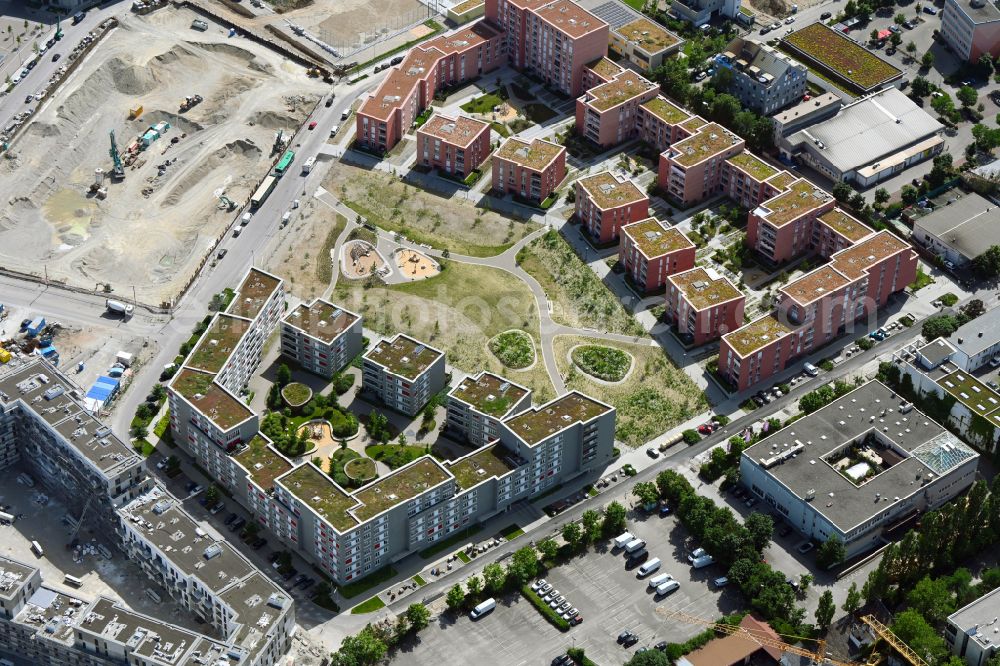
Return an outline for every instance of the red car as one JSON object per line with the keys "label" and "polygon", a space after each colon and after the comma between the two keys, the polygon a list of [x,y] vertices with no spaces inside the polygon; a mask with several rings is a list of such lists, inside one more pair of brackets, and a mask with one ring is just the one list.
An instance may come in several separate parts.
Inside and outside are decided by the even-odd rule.
{"label": "red car", "polygon": [[707,423],[702,423],[698,428],[698,432],[704,435],[712,435],[712,428],[711,424]]}
{"label": "red car", "polygon": [[310,130],[314,130],[315,129],[317,125],[317,121],[313,121],[308,125],[308,129]]}

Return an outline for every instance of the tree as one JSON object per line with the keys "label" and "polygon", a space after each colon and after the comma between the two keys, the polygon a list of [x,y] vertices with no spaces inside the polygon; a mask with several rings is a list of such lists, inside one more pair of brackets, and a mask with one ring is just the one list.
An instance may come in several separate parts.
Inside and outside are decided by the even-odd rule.
{"label": "tree", "polygon": [[836,610],[836,606],[834,602],[832,592],[826,589],[820,597],[817,608],[815,612],[815,618],[818,626],[821,632],[825,632],[831,623]]}
{"label": "tree", "polygon": [[590,508],[582,514],[582,524],[584,535],[584,539],[589,543],[595,542],[599,538],[601,530],[600,523],[601,517],[599,512]]}
{"label": "tree", "polygon": [[933,579],[926,575],[909,591],[906,597],[909,606],[921,613],[923,617],[933,624],[940,623],[946,617],[955,611],[955,603],[951,592],[944,578]]}
{"label": "tree", "polygon": [[575,522],[569,522],[562,528],[562,537],[570,547],[574,551],[578,550],[583,541],[583,531],[579,524]]}
{"label": "tree", "polygon": [[424,604],[417,602],[409,605],[406,610],[405,616],[409,623],[412,631],[417,632],[428,626],[430,617],[430,611]]}
{"label": "tree", "polygon": [[964,85],[956,92],[956,96],[964,109],[966,108],[974,107],[978,101],[978,94],[974,88],[970,86]]}
{"label": "tree", "polygon": [[388,646],[378,635],[370,623],[356,635],[346,637],[342,642],[339,650],[332,655],[331,666],[372,666],[380,662],[385,656],[388,650]]}
{"label": "tree", "polygon": [[547,538],[539,542],[537,546],[543,560],[547,562],[554,561],[558,554],[558,545],[552,538]]}
{"label": "tree", "polygon": [[898,48],[902,41],[902,37],[897,33],[893,33],[890,37],[890,42],[893,46]]}
{"label": "tree", "polygon": [[508,567],[508,576],[512,576],[519,586],[523,584],[537,575],[538,567],[538,558],[535,549],[530,546],[525,546],[515,552]]}
{"label": "tree", "polygon": [[875,203],[879,205],[883,205],[889,201],[891,195],[887,189],[883,187],[879,187],[881,188],[877,188],[874,194],[874,199]]}
{"label": "tree", "polygon": [[927,340],[931,340],[941,337],[949,337],[958,327],[958,323],[955,317],[948,315],[938,315],[927,318],[923,323],[921,329],[922,334]]}
{"label": "tree", "polygon": [[986,311],[984,302],[980,299],[973,299],[960,308],[961,313],[965,315],[969,320],[977,318],[983,315]]}
{"label": "tree", "polygon": [[904,204],[911,205],[916,202],[919,196],[918,190],[910,184],[902,186],[901,194],[901,198]]}
{"label": "tree", "polygon": [[944,640],[934,628],[916,610],[908,609],[897,615],[891,626],[891,628],[898,638],[904,642],[919,655],[933,663],[945,657],[947,650]]}
{"label": "tree", "polygon": [[844,561],[846,557],[846,548],[838,536],[834,534],[821,544],[817,551],[816,561],[820,567],[827,569],[837,565]]}
{"label": "tree", "polygon": [[860,213],[865,207],[865,201],[864,196],[856,192],[852,194],[849,204],[855,211]]}
{"label": "tree", "polygon": [[641,482],[634,485],[633,490],[633,494],[639,499],[640,503],[644,505],[655,504],[659,498],[659,493],[653,482]]}
{"label": "tree", "polygon": [[446,602],[449,609],[454,610],[461,608],[465,599],[465,595],[460,585],[456,584],[451,588],[450,588],[446,596]]}
{"label": "tree", "polygon": [[921,59],[921,65],[923,68],[928,69],[932,67],[934,62],[935,56],[930,50],[924,53]]}
{"label": "tree", "polygon": [[220,496],[220,492],[218,488],[213,484],[208,487],[205,493],[206,506],[210,508],[216,504],[219,500]]}
{"label": "tree", "polygon": [[635,654],[626,664],[626,666],[669,666],[671,662],[666,653],[659,650],[647,650],[647,651]]}
{"label": "tree", "polygon": [[871,33],[870,34],[871,42],[875,43],[879,41],[879,32],[881,32],[877,29],[873,29]]}
{"label": "tree", "polygon": [[506,583],[506,574],[502,566],[494,562],[485,566],[483,570],[483,576],[486,589],[493,594],[497,594],[502,591]]}
{"label": "tree", "polygon": [[[921,76],[916,76],[911,84],[911,88],[912,94],[918,97],[925,97],[931,93],[933,89],[933,86],[929,80]],[[909,52],[909,46],[913,45],[915,51],[915,45],[911,42],[907,49]]]}
{"label": "tree", "polygon": [[762,552],[770,542],[773,536],[774,524],[772,517],[770,515],[754,511],[750,513],[745,522],[745,527],[749,533],[751,543],[757,552]]}
{"label": "tree", "polygon": [[934,157],[932,169],[927,176],[927,180],[931,187],[937,187],[943,184],[947,180],[951,179],[956,173],[953,163],[952,154],[945,152]]}
{"label": "tree", "polygon": [[988,78],[993,75],[996,64],[990,52],[986,50],[980,57],[977,63],[977,67],[981,70],[985,78]]}
{"label": "tree", "polygon": [[282,388],[291,382],[292,377],[290,367],[286,364],[282,363],[276,372],[275,381]]}
{"label": "tree", "polygon": [[917,50],[916,44],[912,40],[906,44],[905,49],[907,54],[911,57],[913,57]]}
{"label": "tree", "polygon": [[861,594],[858,590],[856,582],[853,582],[849,588],[844,602],[841,608],[847,614],[852,617],[860,608],[862,604]]}
{"label": "tree", "polygon": [[616,501],[612,501],[606,508],[602,524],[602,532],[607,536],[620,534],[625,530],[626,518],[626,511],[623,505]]}
{"label": "tree", "polygon": [[466,582],[467,596],[473,600],[477,599],[482,592],[483,588],[483,584],[482,580],[479,576],[473,575]]}
{"label": "tree", "polygon": [[993,245],[984,252],[975,258],[972,263],[973,272],[980,278],[985,279],[991,279],[1000,276],[1000,245]]}
{"label": "tree", "polygon": [[848,201],[853,193],[852,187],[843,181],[839,181],[833,185],[832,194],[836,200],[842,203]]}
{"label": "tree", "polygon": [[901,25],[906,22],[906,16],[902,13],[897,13],[894,17],[894,24]]}

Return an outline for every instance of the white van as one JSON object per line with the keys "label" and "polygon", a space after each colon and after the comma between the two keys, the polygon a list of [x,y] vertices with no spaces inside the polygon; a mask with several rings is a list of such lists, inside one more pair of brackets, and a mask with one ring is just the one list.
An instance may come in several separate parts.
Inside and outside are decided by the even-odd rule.
{"label": "white van", "polygon": [[819,369],[811,363],[807,362],[803,365],[803,369],[806,374],[812,377],[816,377],[819,373]]}
{"label": "white van", "polygon": [[679,589],[680,585],[676,580],[671,580],[659,585],[656,589],[656,595],[663,596],[671,593]]}
{"label": "white van", "polygon": [[470,613],[470,617],[472,620],[476,620],[495,609],[496,605],[495,599],[489,598],[476,606]]}
{"label": "white van", "polygon": [[614,539],[614,548],[623,548],[636,537],[629,532],[626,532],[619,536]]}
{"label": "white van", "polygon": [[646,546],[646,542],[640,538],[636,538],[628,542],[625,546],[625,551],[629,554],[635,553],[640,550]]}
{"label": "white van", "polygon": [[639,579],[657,571],[661,567],[661,562],[659,558],[653,558],[645,563],[639,568],[637,576]]}
{"label": "white van", "polygon": [[32,541],[30,546],[32,551],[37,557],[41,557],[44,555],[44,551],[41,545],[36,541]]}
{"label": "white van", "polygon": [[654,589],[667,582],[673,579],[672,575],[665,573],[659,574],[649,579],[648,585],[650,589]]}
{"label": "white van", "polygon": [[710,555],[705,554],[699,557],[695,558],[691,561],[693,568],[698,569],[703,568],[709,566],[714,563],[714,558]]}

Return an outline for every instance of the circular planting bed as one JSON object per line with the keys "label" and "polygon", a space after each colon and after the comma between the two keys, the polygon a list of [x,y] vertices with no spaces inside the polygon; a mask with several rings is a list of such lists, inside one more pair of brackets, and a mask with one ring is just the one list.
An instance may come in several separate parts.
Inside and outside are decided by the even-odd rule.
{"label": "circular planting bed", "polygon": [[377,474],[375,462],[371,458],[363,457],[358,457],[347,461],[344,466],[344,474],[351,480],[356,483],[362,483],[376,478]]}
{"label": "circular planting bed", "polygon": [[282,397],[288,406],[294,409],[300,408],[306,404],[312,397],[313,392],[309,387],[301,383],[293,382],[285,386],[281,391]]}
{"label": "circular planting bed", "polygon": [[530,368],[536,361],[536,355],[533,341],[527,333],[521,330],[513,329],[499,334],[490,340],[488,344],[489,351],[507,368],[520,370]]}
{"label": "circular planting bed", "polygon": [[629,373],[634,362],[634,358],[629,354],[619,349],[600,345],[580,345],[571,349],[570,353],[573,364],[586,374],[601,381],[615,383],[622,381]]}

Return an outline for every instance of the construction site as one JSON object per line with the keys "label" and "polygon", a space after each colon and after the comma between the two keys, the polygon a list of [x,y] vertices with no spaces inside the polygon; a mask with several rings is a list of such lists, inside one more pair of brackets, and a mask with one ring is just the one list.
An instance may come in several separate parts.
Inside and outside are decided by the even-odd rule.
{"label": "construction site", "polygon": [[7,203],[0,215],[0,262],[8,269],[88,289],[135,290],[139,302],[156,305],[172,303],[233,219],[233,209],[246,202],[279,156],[276,135],[290,137],[330,87],[278,52],[238,35],[189,9],[170,7],[143,16],[127,14],[45,103],[0,162],[0,194]]}

